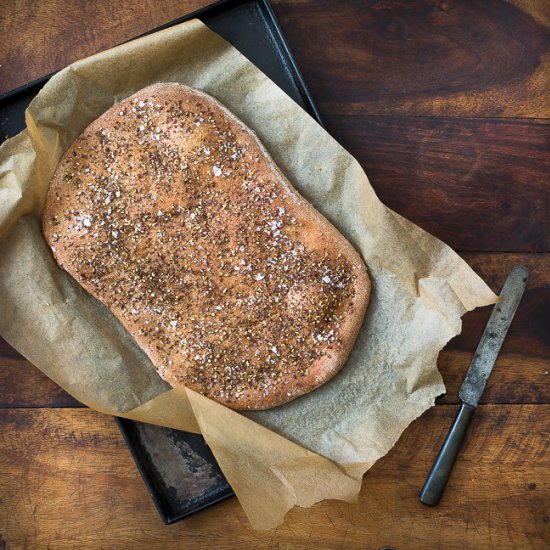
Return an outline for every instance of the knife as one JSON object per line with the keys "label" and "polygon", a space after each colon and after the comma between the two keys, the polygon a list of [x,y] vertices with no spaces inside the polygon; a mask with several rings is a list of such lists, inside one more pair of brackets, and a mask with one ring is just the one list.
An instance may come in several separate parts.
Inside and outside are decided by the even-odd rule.
{"label": "knife", "polygon": [[459,393],[462,403],[437,457],[433,465],[420,494],[420,501],[424,504],[430,506],[436,506],[439,502],[451,473],[453,466],[463,442],[469,425],[484,389],[527,284],[529,272],[524,266],[515,266],[508,276],[500,294],[500,300],[495,306],[480,341]]}

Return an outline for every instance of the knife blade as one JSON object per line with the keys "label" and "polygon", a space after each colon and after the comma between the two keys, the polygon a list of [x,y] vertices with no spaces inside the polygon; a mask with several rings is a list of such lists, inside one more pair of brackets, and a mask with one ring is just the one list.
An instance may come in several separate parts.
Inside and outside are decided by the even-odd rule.
{"label": "knife blade", "polygon": [[477,349],[459,393],[460,400],[475,408],[478,403],[514,316],[527,284],[528,276],[528,270],[522,266],[516,266],[511,271],[502,289],[499,303],[495,305],[487,325],[484,331]]}
{"label": "knife blade", "polygon": [[515,266],[508,276],[500,294],[500,300],[494,307],[473,358],[459,393],[462,403],[448,434],[427,478],[420,495],[420,501],[429,506],[438,505],[465,437],[467,430],[485,387],[518,306],[526,288],[529,274],[527,268],[520,266]]}

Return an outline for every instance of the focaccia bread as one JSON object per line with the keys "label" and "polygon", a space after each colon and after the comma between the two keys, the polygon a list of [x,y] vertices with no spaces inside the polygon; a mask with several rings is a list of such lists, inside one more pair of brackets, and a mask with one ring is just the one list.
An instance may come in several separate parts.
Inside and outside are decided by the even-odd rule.
{"label": "focaccia bread", "polygon": [[184,385],[234,409],[265,409],[283,404],[322,385],[339,371],[352,348],[368,304],[370,284],[365,265],[349,242],[291,186],[252,131],[212,97],[190,87],[170,83],[151,86],[120,102],[85,129],[64,155],[52,179],[43,216],[43,232],[60,266],[110,309],[149,357],[162,378],[175,387]]}

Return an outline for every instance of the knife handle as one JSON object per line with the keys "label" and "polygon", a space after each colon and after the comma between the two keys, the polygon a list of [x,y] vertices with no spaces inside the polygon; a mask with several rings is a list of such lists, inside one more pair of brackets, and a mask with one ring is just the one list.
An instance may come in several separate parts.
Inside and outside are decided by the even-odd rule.
{"label": "knife handle", "polygon": [[423,488],[420,494],[420,501],[424,504],[430,506],[436,506],[439,502],[451,473],[454,464],[463,442],[469,425],[475,411],[475,408],[463,402],[458,412],[437,457],[427,478]]}

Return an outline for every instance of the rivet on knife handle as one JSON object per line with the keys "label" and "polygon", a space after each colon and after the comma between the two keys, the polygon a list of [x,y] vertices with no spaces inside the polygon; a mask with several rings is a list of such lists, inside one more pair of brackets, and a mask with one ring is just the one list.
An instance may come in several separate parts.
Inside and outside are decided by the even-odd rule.
{"label": "rivet on knife handle", "polygon": [[516,311],[527,285],[528,271],[525,267],[516,266],[511,271],[504,285],[500,295],[500,302],[494,307],[475,354],[459,393],[462,403],[451,428],[428,476],[420,495],[420,501],[429,506],[438,505],[452,470],[455,461],[463,442],[469,425]]}

